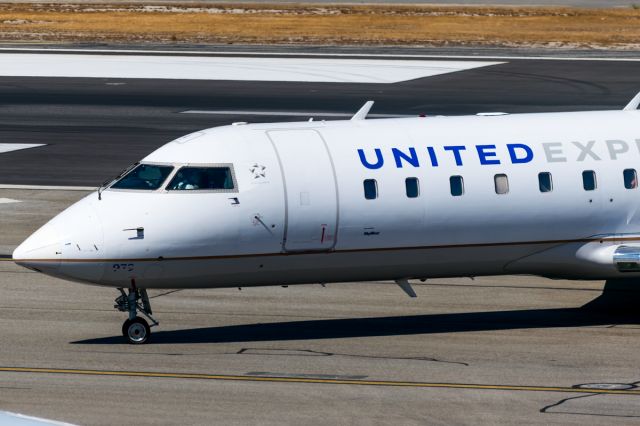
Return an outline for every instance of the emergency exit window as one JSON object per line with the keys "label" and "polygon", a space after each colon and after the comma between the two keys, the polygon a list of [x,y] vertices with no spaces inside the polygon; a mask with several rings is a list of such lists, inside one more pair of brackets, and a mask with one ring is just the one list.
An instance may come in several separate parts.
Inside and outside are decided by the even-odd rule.
{"label": "emergency exit window", "polygon": [[372,179],[367,179],[363,181],[364,191],[364,195],[366,200],[376,199],[378,196],[378,191],[377,184],[376,180]]}

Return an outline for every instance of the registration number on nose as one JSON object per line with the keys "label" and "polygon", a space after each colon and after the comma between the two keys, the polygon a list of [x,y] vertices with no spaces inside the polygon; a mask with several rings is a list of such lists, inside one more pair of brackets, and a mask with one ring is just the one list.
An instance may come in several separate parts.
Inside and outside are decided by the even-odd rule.
{"label": "registration number on nose", "polygon": [[135,265],[131,263],[117,263],[112,265],[112,268],[113,272],[133,272],[135,268]]}

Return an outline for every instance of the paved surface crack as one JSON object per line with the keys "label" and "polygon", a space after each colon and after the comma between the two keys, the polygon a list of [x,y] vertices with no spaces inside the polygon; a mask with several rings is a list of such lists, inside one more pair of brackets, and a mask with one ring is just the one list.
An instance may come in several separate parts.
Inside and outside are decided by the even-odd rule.
{"label": "paved surface crack", "polygon": [[[540,413],[551,414],[562,414],[577,415],[601,417],[637,418],[640,418],[640,415],[611,414],[601,413],[595,413],[564,411],[551,411],[551,410],[559,407],[570,401],[586,398],[605,395],[607,393],[591,393],[593,394],[582,395],[565,398],[544,407],[540,409]],[[618,388],[628,390],[637,388],[640,381],[633,382],[627,383],[607,384],[603,383],[601,389],[614,389],[614,385],[620,386]],[[594,383],[592,384],[576,385],[572,388],[581,389],[598,389],[598,383]]]}
{"label": "paved surface crack", "polygon": [[264,355],[279,356],[320,356],[325,357],[338,356],[356,358],[378,359],[397,360],[423,361],[444,363],[468,366],[468,363],[442,360],[430,357],[405,357],[383,356],[372,355],[352,354],[336,353],[319,351],[304,349],[274,348],[243,348],[237,352],[237,354],[250,355],[256,355],[260,356]]}

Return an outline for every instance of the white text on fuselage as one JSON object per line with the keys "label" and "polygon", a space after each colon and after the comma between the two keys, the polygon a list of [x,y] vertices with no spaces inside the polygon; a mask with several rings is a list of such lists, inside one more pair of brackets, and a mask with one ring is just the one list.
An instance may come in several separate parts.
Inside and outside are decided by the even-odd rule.
{"label": "white text on fuselage", "polygon": [[633,152],[640,153],[640,139],[636,139],[633,143],[619,139],[611,139],[602,141],[593,140],[585,142],[574,141],[569,143],[555,142],[546,142],[534,146],[522,143],[515,143],[497,146],[492,144],[476,145],[469,146],[461,145],[428,146],[421,149],[413,147],[383,149],[377,148],[361,149],[357,150],[361,164],[368,169],[380,169],[386,165],[394,165],[398,168],[427,166],[438,167],[442,164],[449,163],[461,166],[474,161],[482,165],[519,164],[531,163],[535,158],[542,158],[549,163],[560,163],[570,161],[581,162],[587,160],[599,161],[606,160],[617,160]]}

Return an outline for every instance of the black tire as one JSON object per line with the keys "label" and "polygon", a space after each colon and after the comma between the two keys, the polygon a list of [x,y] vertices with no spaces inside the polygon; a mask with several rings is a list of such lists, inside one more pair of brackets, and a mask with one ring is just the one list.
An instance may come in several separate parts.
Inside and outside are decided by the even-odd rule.
{"label": "black tire", "polygon": [[122,336],[126,338],[127,338],[127,331],[129,327],[131,320],[127,319],[123,324],[122,327]]}
{"label": "black tire", "polygon": [[148,342],[151,333],[150,328],[146,320],[137,316],[134,320],[128,320],[124,323],[127,325],[125,338],[127,339],[128,343],[136,345],[144,344]]}

